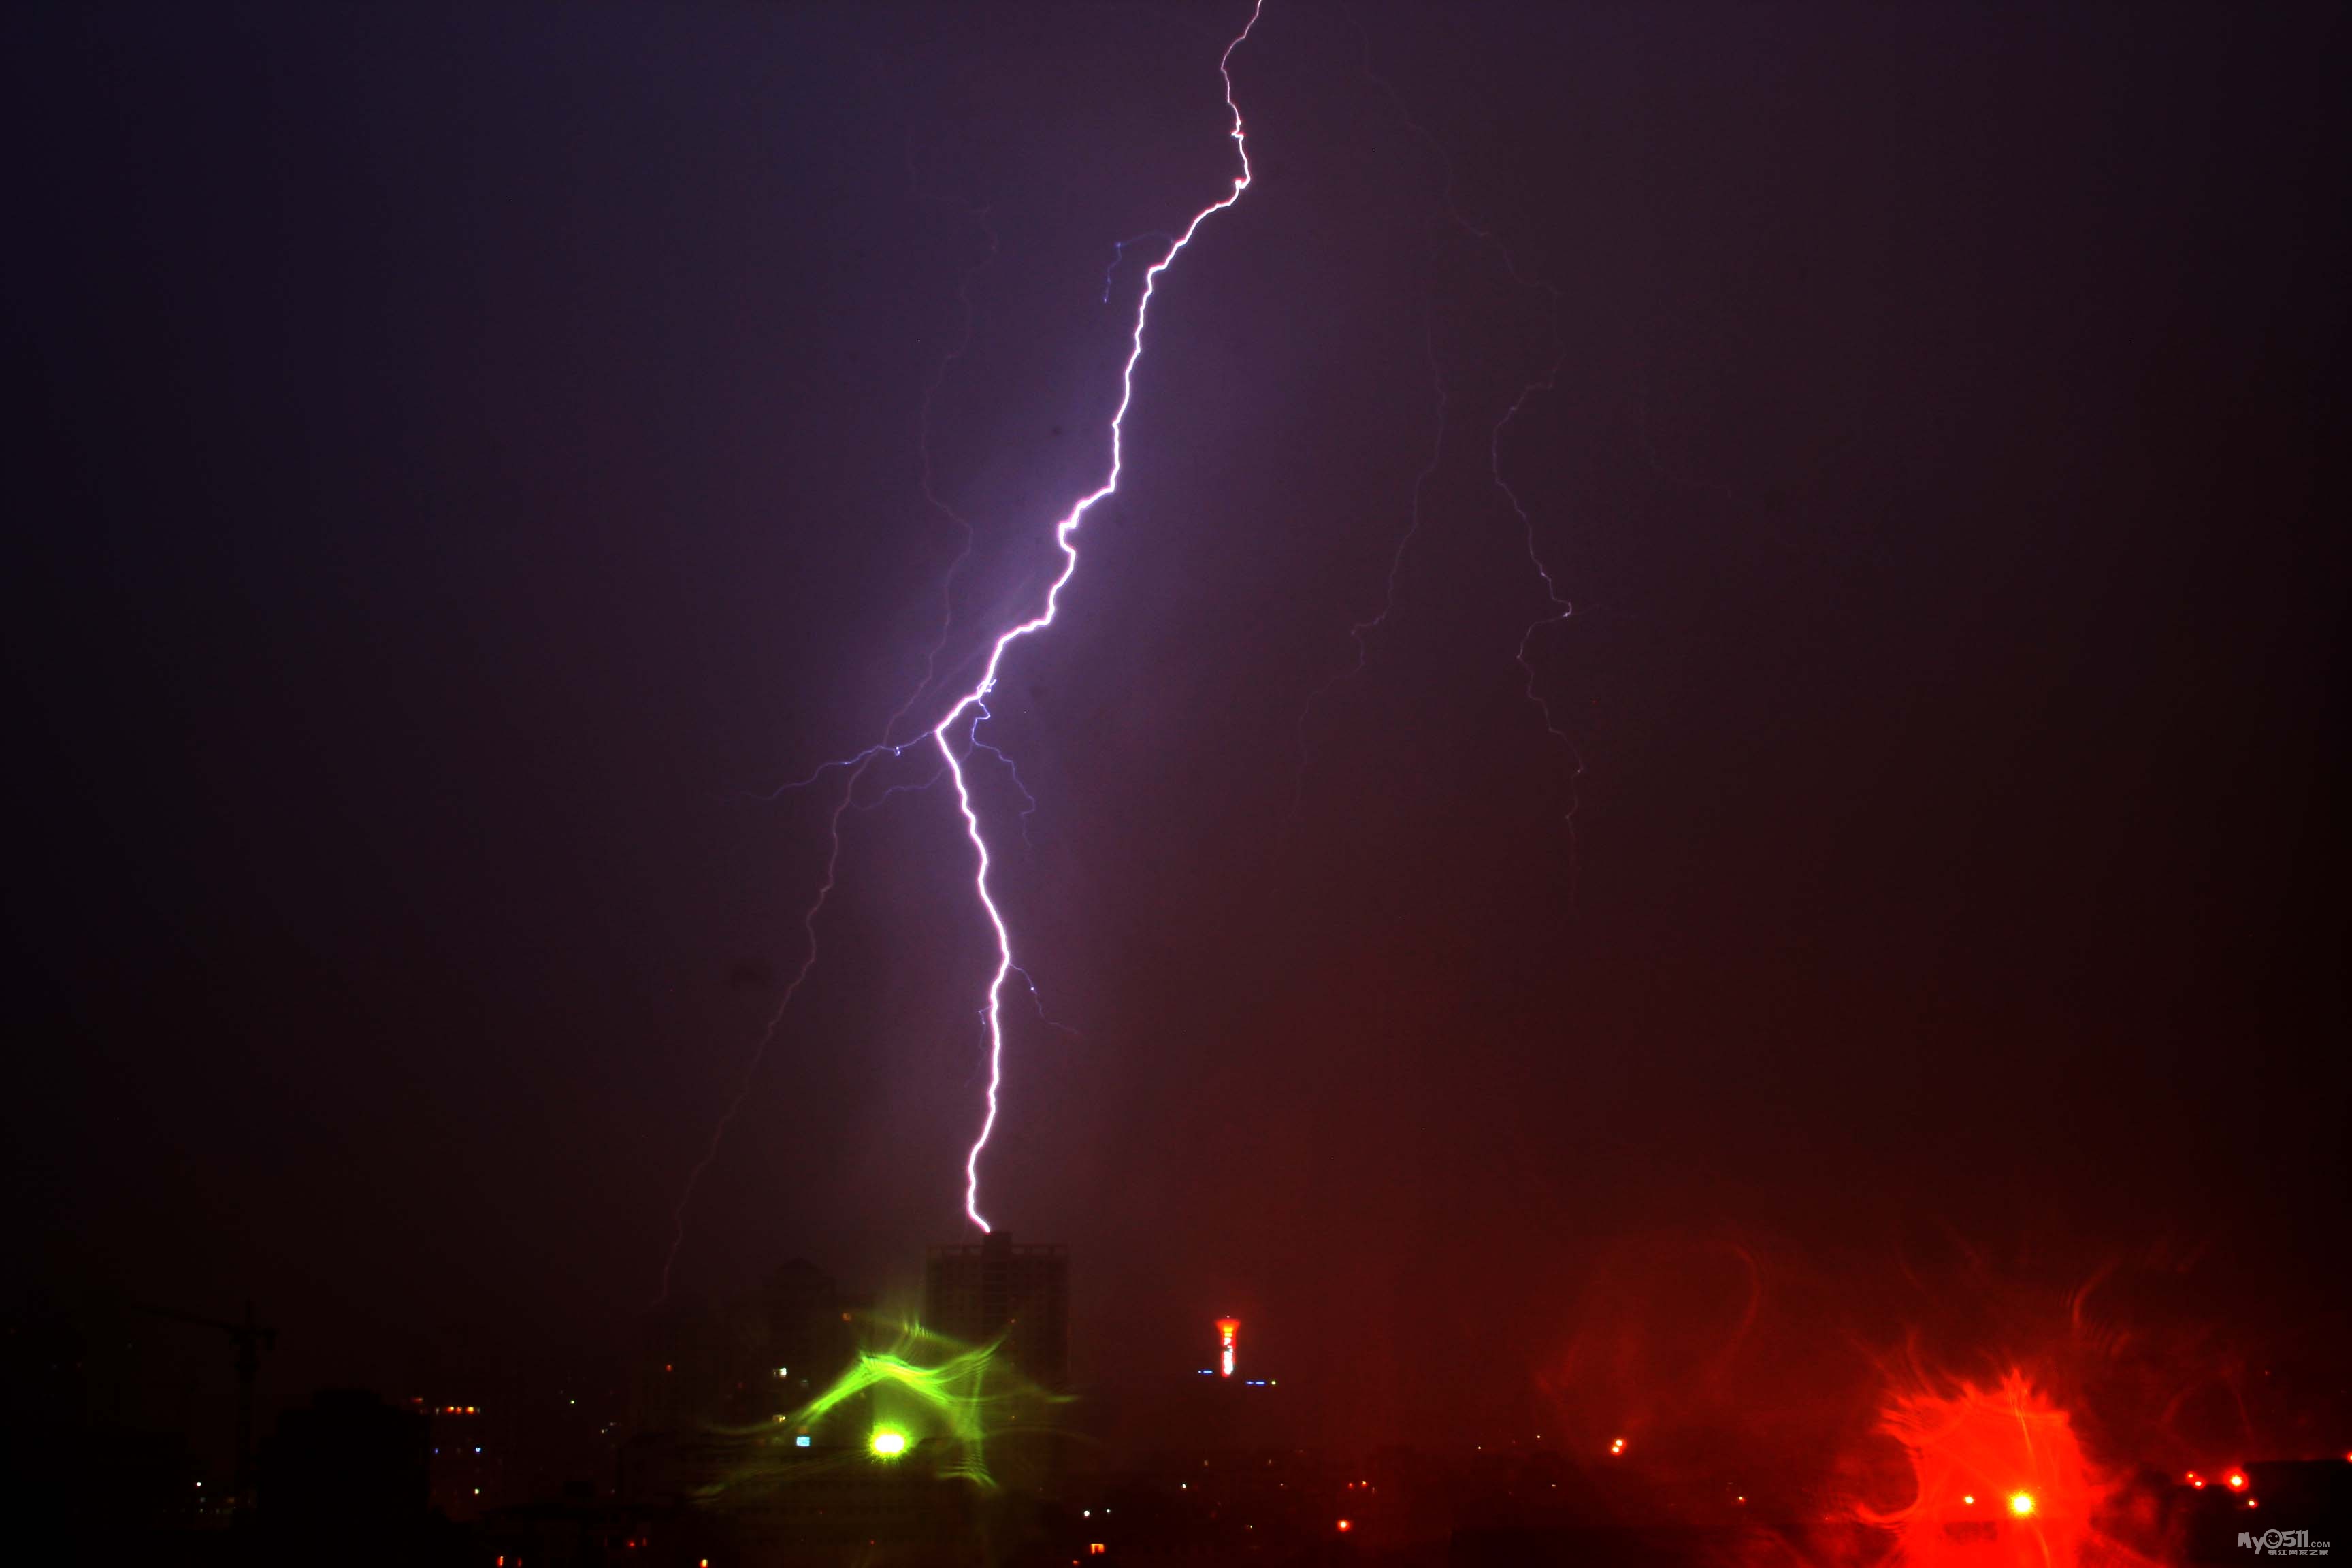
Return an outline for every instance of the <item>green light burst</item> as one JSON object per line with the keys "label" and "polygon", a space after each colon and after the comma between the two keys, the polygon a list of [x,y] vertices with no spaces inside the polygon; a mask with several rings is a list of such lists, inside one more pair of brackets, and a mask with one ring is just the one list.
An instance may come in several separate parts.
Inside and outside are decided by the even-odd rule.
{"label": "green light burst", "polygon": [[[961,1343],[912,1323],[900,1323],[888,1350],[860,1350],[838,1379],[803,1406],[767,1426],[730,1433],[741,1446],[732,1475],[711,1494],[764,1489],[848,1464],[920,1462],[921,1468],[992,1492],[1001,1485],[990,1464],[990,1445],[1011,1435],[1043,1437],[1051,1429],[1054,1408],[1066,1401],[1026,1380],[1002,1352],[1002,1339],[975,1346]],[[814,1451],[795,1446],[804,1435],[818,1439]]]}

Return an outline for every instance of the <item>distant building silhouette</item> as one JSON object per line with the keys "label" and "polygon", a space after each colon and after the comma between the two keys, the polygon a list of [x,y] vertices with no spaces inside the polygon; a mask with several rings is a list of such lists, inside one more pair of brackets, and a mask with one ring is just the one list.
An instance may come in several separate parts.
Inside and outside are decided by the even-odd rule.
{"label": "distant building silhouette", "polygon": [[427,1420],[429,1437],[429,1491],[431,1506],[448,1520],[469,1521],[504,1500],[499,1484],[504,1456],[488,1436],[486,1422],[476,1405],[431,1403],[418,1399],[410,1401],[411,1408],[423,1414]]}
{"label": "distant building silhouette", "polygon": [[1005,1352],[1013,1366],[1032,1382],[1049,1391],[1066,1391],[1068,1382],[1068,1259],[1066,1247],[1058,1244],[1015,1246],[1006,1233],[997,1230],[978,1244],[930,1247],[926,1261],[921,1319],[928,1329],[970,1343],[983,1343],[1003,1336]]}
{"label": "distant building silhouette", "polygon": [[390,1405],[375,1394],[351,1390],[320,1391],[308,1407],[285,1412],[259,1454],[257,1518],[261,1562],[411,1567],[465,1561],[463,1531],[435,1515],[428,1505],[430,1421],[421,1411]]}
{"label": "distant building silhouette", "polygon": [[857,1317],[871,1309],[871,1296],[844,1292],[831,1277],[805,1259],[794,1258],[778,1267],[756,1290],[713,1311],[677,1310],[654,1324],[636,1364],[631,1425],[636,1432],[684,1434],[713,1426],[740,1426],[792,1412],[823,1392],[847,1369],[857,1349]]}
{"label": "distant building silhouette", "polygon": [[850,1366],[859,1348],[860,1320],[871,1310],[871,1296],[841,1290],[833,1278],[805,1259],[794,1258],[776,1268],[757,1289],[712,1311],[677,1310],[652,1324],[636,1364],[629,1436],[620,1458],[621,1498],[633,1506],[672,1502],[712,1485],[730,1462],[728,1444],[711,1440],[714,1433],[758,1426],[799,1410],[835,1384]]}
{"label": "distant building silhouette", "polygon": [[872,1297],[841,1291],[832,1278],[804,1259],[795,1258],[779,1267],[740,1311],[747,1322],[739,1318],[738,1342],[760,1346],[756,1373],[772,1375],[772,1385],[742,1414],[751,1418],[793,1410],[824,1390],[847,1369],[859,1346],[856,1319],[871,1309]]}
{"label": "distant building silhouette", "polygon": [[415,1522],[426,1515],[429,1491],[429,1425],[422,1412],[393,1406],[372,1392],[327,1389],[315,1394],[309,1407],[285,1411],[260,1455],[260,1511],[272,1523],[362,1529],[373,1524]]}

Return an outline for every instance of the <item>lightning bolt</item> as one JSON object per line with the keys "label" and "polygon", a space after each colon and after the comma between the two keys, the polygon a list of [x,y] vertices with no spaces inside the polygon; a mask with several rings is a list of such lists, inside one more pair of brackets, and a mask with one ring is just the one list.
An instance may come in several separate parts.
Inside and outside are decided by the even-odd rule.
{"label": "lightning bolt", "polygon": [[[1555,390],[1567,357],[1559,325],[1561,299],[1558,286],[1527,272],[1496,228],[1471,216],[1459,203],[1457,173],[1444,144],[1415,117],[1396,88],[1374,65],[1369,33],[1358,18],[1362,76],[1389,103],[1405,127],[1431,151],[1443,173],[1438,204],[1447,221],[1476,247],[1493,252],[1514,286],[1544,300],[1548,359],[1520,387],[1487,435],[1488,480],[1516,518],[1529,567],[1543,595],[1544,607],[1523,627],[1514,655],[1522,674],[1521,693],[1569,764],[1570,795],[1567,814],[1573,849],[1574,784],[1583,769],[1573,742],[1540,690],[1532,651],[1540,633],[1570,618],[1574,609],[1541,553],[1533,515],[1506,476],[1503,451],[1507,432],[1534,398]],[[1350,666],[1311,690],[1300,712],[1297,781],[1292,807],[1295,819],[1303,805],[1307,753],[1307,724],[1317,704],[1335,688],[1360,675],[1369,664],[1371,642],[1394,611],[1402,566],[1423,524],[1424,492],[1438,466],[1452,407],[1448,380],[1436,346],[1433,321],[1424,338],[1436,403],[1436,431],[1430,458],[1414,479],[1408,519],[1391,551],[1381,605],[1376,613],[1349,627],[1356,656]]]}
{"label": "lightning bolt", "polygon": [[984,1233],[992,1228],[979,1207],[980,1163],[999,1119],[1003,1076],[1003,992],[1016,967],[1010,929],[991,889],[992,855],[950,731],[969,713],[966,742],[977,747],[977,729],[988,715],[983,702],[996,683],[1006,653],[1014,644],[1053,625],[1061,592],[1074,576],[1080,558],[1073,540],[1090,510],[1117,490],[1123,462],[1123,423],[1132,400],[1134,373],[1142,354],[1150,309],[1159,281],[1209,217],[1235,205],[1252,179],[1242,114],[1234,99],[1230,66],[1234,52],[1248,38],[1262,13],[1264,0],[1255,0],[1247,24],[1227,45],[1218,63],[1241,169],[1224,197],[1199,210],[1145,276],[1121,376],[1121,395],[1109,424],[1111,459],[1102,485],[1079,500],[1055,526],[1055,540],[1065,558],[1037,615],[1003,633],[993,644],[977,682],[957,699],[929,731],[950,773],[976,862],[974,890],[996,940],[998,961],[987,991],[988,1079],[983,1119],[965,1160],[967,1217]]}
{"label": "lightning bolt", "polygon": [[1146,239],[1159,239],[1164,242],[1171,242],[1173,237],[1160,231],[1150,231],[1142,235],[1115,242],[1113,258],[1105,269],[1102,304],[1108,306],[1117,273],[1124,259],[1129,247],[1139,245]]}
{"label": "lightning bolt", "polygon": [[[767,794],[769,801],[806,789],[836,772],[843,775],[842,790],[826,820],[827,855],[822,878],[801,920],[804,939],[801,962],[767,1020],[701,1158],[689,1173],[677,1208],[656,1305],[667,1300],[693,1192],[715,1160],[793,999],[818,960],[817,923],[837,883],[844,817],[852,809],[871,810],[898,794],[927,789],[943,773],[951,780],[976,863],[973,889],[996,940],[998,961],[987,991],[988,1078],[983,1121],[966,1158],[965,1213],[984,1232],[992,1227],[979,1210],[979,1164],[999,1119],[1003,1076],[1003,999],[1007,981],[1017,974],[1048,1028],[1065,1029],[1045,1015],[1034,983],[1014,960],[1010,929],[990,885],[993,861],[964,770],[971,753],[985,752],[1005,768],[1024,803],[1021,816],[1024,841],[1036,804],[1009,756],[979,738],[978,728],[991,717],[986,703],[1012,645],[1053,625],[1061,592],[1075,574],[1079,556],[1072,541],[1091,509],[1116,491],[1123,465],[1124,420],[1132,401],[1134,372],[1142,356],[1146,325],[1159,280],[1210,216],[1234,205],[1252,182],[1243,118],[1234,98],[1230,59],[1261,18],[1264,0],[1255,0],[1249,19],[1220,56],[1219,69],[1241,169],[1224,197],[1199,210],[1145,275],[1121,376],[1121,394],[1109,425],[1111,461],[1103,484],[1080,499],[1055,526],[1055,539],[1065,558],[1038,614],[997,636],[977,681],[929,728],[902,741],[893,739],[898,727],[937,680],[939,661],[952,629],[955,584],[973,552],[973,527],[937,492],[929,439],[933,405],[946,376],[969,346],[972,320],[971,283],[999,248],[986,207],[961,206],[987,236],[986,254],[961,273],[957,289],[961,321],[953,341],[934,363],[919,400],[918,449],[921,492],[928,505],[960,531],[961,546],[942,576],[939,628],[925,651],[922,672],[907,696],[885,721],[879,741],[851,755],[831,760]],[[898,757],[928,738],[938,747],[941,767],[920,784],[895,784],[864,805],[856,803],[857,786],[877,760]],[[907,160],[912,194],[922,202],[946,200],[922,192],[908,143]],[[1106,279],[1105,298],[1125,251],[1149,236],[1118,243]],[[959,757],[951,730],[968,715]]]}
{"label": "lightning bolt", "polygon": [[1392,547],[1385,577],[1383,600],[1376,614],[1351,624],[1348,632],[1355,651],[1354,663],[1314,687],[1303,703],[1297,721],[1292,818],[1295,824],[1302,816],[1310,752],[1308,727],[1316,707],[1337,688],[1360,676],[1369,665],[1372,637],[1384,627],[1394,608],[1399,577],[1407,554],[1422,526],[1424,493],[1441,464],[1451,399],[1450,388],[1436,347],[1433,310],[1424,317],[1424,348],[1435,404],[1434,427],[1429,455],[1411,484],[1408,520]]}
{"label": "lightning bolt", "polygon": [[[1489,431],[1487,446],[1489,481],[1510,508],[1519,526],[1526,556],[1545,596],[1545,608],[1523,628],[1515,655],[1523,675],[1522,696],[1538,712],[1547,733],[1570,762],[1571,787],[1582,770],[1573,744],[1540,692],[1530,650],[1538,634],[1571,617],[1574,605],[1560,593],[1553,573],[1541,555],[1532,515],[1504,473],[1503,445],[1507,431],[1534,397],[1555,391],[1567,357],[1559,329],[1560,292],[1556,285],[1526,273],[1508,245],[1492,226],[1479,222],[1465,212],[1457,198],[1458,178],[1451,155],[1439,139],[1414,116],[1395,87],[1374,65],[1369,34],[1359,22],[1363,75],[1389,101],[1405,125],[1437,157],[1443,174],[1440,202],[1450,222],[1479,247],[1492,250],[1514,285],[1544,300],[1549,361],[1528,379]],[[1568,813],[1572,824],[1574,802],[1571,797]]]}
{"label": "lightning bolt", "polygon": [[961,272],[955,292],[959,311],[957,331],[950,347],[938,357],[922,388],[917,422],[919,489],[929,507],[960,531],[961,548],[941,578],[939,628],[926,653],[922,676],[885,723],[881,742],[887,746],[895,729],[936,680],[938,661],[952,628],[955,582],[974,552],[973,526],[938,493],[930,438],[934,405],[947,375],[969,348],[975,317],[971,290],[975,280],[998,254],[1001,240],[987,207],[974,206],[925,192],[914,165],[911,131],[905,149],[910,188],[918,201],[950,205],[978,225],[985,238],[985,253]]}

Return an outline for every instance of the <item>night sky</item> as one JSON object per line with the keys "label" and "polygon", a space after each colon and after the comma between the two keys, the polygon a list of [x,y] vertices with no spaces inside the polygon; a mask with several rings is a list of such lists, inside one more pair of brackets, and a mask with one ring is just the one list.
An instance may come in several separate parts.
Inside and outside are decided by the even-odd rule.
{"label": "night sky", "polygon": [[[1202,1363],[1219,1312],[1330,1440],[1466,1436],[1556,1419],[1720,1421],[1670,1391],[1755,1307],[1735,1384],[1754,1405],[1923,1326],[1953,1361],[2035,1352],[2036,1313],[2096,1275],[2214,1368],[2326,1365],[2341,1405],[2347,1107],[2344,793],[2347,22],[2335,7],[1362,6],[1273,0],[1232,66],[1257,180],[1181,258],[1154,300],[1118,494],[1090,514],[1061,622],[1012,657],[984,734],[1016,760],[1036,810],[977,760],[1018,949],[1054,1027],[1017,1001],[985,1206],[1016,1238],[1071,1245],[1079,1367],[1108,1422]],[[1097,482],[1142,267],[1236,172],[1215,65],[1245,5],[835,7],[50,5],[7,21],[6,528],[9,1285],[233,1311],[249,1295],[284,1331],[269,1397],[345,1381],[406,1395],[623,1347],[657,1290],[673,1206],[801,952],[833,795],[776,786],[871,742],[919,674],[958,531],[921,493],[924,387],[934,491],[974,529],[943,670],[1037,604],[1055,518]],[[723,1297],[794,1254],[902,1301],[927,1244],[963,1239],[961,1163],[979,1115],[987,941],[953,805],[920,749],[865,780],[821,950],[688,1212],[679,1297]],[[1496,419],[1558,359],[1500,450],[1572,616],[1530,643],[1551,739],[1513,656],[1545,600],[1486,455]],[[1419,489],[1390,616],[1352,666]],[[1451,204],[1507,244],[1528,289],[1447,215]]]}

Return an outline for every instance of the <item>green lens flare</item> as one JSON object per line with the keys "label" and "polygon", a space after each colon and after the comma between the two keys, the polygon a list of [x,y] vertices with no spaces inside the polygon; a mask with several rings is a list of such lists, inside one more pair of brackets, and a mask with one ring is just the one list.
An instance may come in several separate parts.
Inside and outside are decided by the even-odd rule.
{"label": "green lens flare", "polygon": [[1030,1383],[1002,1352],[1002,1341],[971,1346],[910,1324],[893,1324],[895,1342],[887,1350],[860,1350],[838,1379],[799,1410],[777,1416],[773,1424],[726,1433],[738,1456],[728,1479],[703,1494],[713,1502],[727,1495],[740,1499],[849,1463],[919,1462],[923,1472],[994,1492],[1001,1485],[991,1465],[990,1446],[1009,1436],[1044,1439],[1052,1430],[1054,1407],[1066,1400]]}

